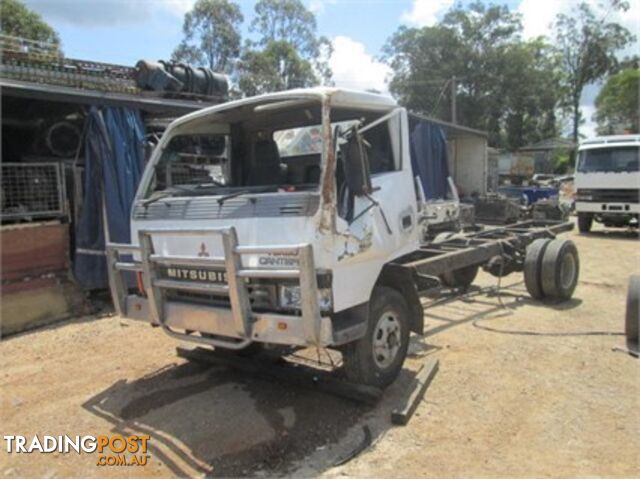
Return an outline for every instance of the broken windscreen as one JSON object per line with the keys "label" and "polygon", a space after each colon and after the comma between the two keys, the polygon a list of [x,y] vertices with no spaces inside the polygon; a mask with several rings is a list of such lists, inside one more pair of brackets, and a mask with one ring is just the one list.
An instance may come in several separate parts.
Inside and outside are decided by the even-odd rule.
{"label": "broken windscreen", "polygon": [[152,166],[153,173],[145,191],[145,199],[171,196],[240,195],[246,193],[261,193],[311,191],[317,190],[319,184],[323,146],[319,105],[304,103],[293,106],[286,102],[273,104],[246,105],[198,118],[178,126],[167,142],[162,144],[162,150]]}

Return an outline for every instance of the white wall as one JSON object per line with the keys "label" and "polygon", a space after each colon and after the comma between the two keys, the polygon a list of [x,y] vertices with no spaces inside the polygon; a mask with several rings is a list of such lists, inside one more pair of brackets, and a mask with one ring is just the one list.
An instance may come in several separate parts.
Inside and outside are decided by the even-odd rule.
{"label": "white wall", "polygon": [[488,157],[488,152],[487,139],[480,136],[470,135],[462,137],[448,139],[449,170],[452,176],[461,196],[469,195],[474,192],[484,195],[487,191]]}

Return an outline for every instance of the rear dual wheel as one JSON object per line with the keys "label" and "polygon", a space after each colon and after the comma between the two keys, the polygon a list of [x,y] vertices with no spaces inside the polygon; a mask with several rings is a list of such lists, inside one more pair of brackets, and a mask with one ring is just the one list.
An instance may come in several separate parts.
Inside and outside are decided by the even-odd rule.
{"label": "rear dual wheel", "polygon": [[524,264],[524,277],[527,290],[533,299],[551,299],[563,301],[571,298],[577,285],[579,274],[579,259],[576,246],[571,240],[551,239],[537,239],[528,246]]}
{"label": "rear dual wheel", "polygon": [[[472,265],[470,266],[445,272],[440,277],[441,283],[450,288],[456,288],[467,289],[472,284],[476,277],[479,269],[479,265]],[[433,239],[433,244],[440,244],[456,236],[456,232],[441,232]]]}
{"label": "rear dual wheel", "polygon": [[451,288],[456,288],[467,289],[472,284],[476,277],[479,269],[479,265],[473,265],[467,267],[448,271],[442,274],[440,278],[443,284]]}

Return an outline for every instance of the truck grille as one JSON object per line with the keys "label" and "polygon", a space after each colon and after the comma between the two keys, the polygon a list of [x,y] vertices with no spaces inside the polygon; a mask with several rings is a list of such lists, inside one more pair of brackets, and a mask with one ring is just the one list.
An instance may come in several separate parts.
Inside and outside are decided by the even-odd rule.
{"label": "truck grille", "polygon": [[579,201],[605,203],[640,203],[640,189],[578,189],[576,195],[576,200]]}
{"label": "truck grille", "polygon": [[[228,296],[180,290],[167,289],[166,294],[167,300],[191,303],[217,307],[230,308],[230,302]],[[273,310],[277,308],[276,286],[264,284],[248,285],[249,300],[253,310]]]}
{"label": "truck grille", "polygon": [[146,207],[139,203],[133,206],[133,220],[163,220],[168,221],[233,219],[263,217],[304,216],[312,216],[318,210],[320,198],[318,194],[298,193],[287,193],[289,194],[265,195],[256,200],[243,197],[229,199],[220,205],[215,197],[194,197],[174,198],[169,202],[161,202],[151,203]]}

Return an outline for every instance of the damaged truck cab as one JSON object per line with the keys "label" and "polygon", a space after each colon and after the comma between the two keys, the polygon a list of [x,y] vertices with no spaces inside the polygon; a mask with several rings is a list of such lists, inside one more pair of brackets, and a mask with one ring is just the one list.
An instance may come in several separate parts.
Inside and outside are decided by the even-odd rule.
{"label": "damaged truck cab", "polygon": [[[405,354],[409,329],[422,333],[422,312],[416,294],[407,301],[404,290],[416,289],[407,279],[384,273],[385,265],[419,247],[417,198],[409,155],[407,114],[392,99],[372,94],[324,88],[276,93],[232,102],[202,110],[179,119],[170,125],[150,159],[140,184],[131,213],[132,245],[109,245],[111,289],[120,315],[152,322],[176,338],[234,350],[246,348],[252,343],[333,347],[354,343],[375,327],[377,354],[369,353],[385,377],[363,377],[362,367],[355,367],[359,380],[384,383],[395,377]],[[133,271],[137,277],[138,291],[131,290],[132,281],[123,271]],[[372,305],[377,307],[379,324],[369,325]],[[381,309],[378,303],[388,296],[389,304]]]}
{"label": "damaged truck cab", "polygon": [[[175,338],[229,350],[246,350],[262,344],[296,347],[333,347],[342,350],[346,375],[354,381],[384,387],[395,379],[405,358],[410,332],[423,333],[423,312],[418,293],[421,280],[438,284],[437,275],[420,275],[415,262],[427,255],[431,265],[433,249],[421,253],[423,236],[420,187],[412,171],[407,112],[391,99],[380,95],[329,88],[319,88],[276,93],[235,101],[197,111],[170,124],[147,165],[131,211],[131,245],[111,244],[107,245],[111,292],[120,316],[151,322]],[[490,258],[478,254],[469,256],[459,265],[474,268]]]}

